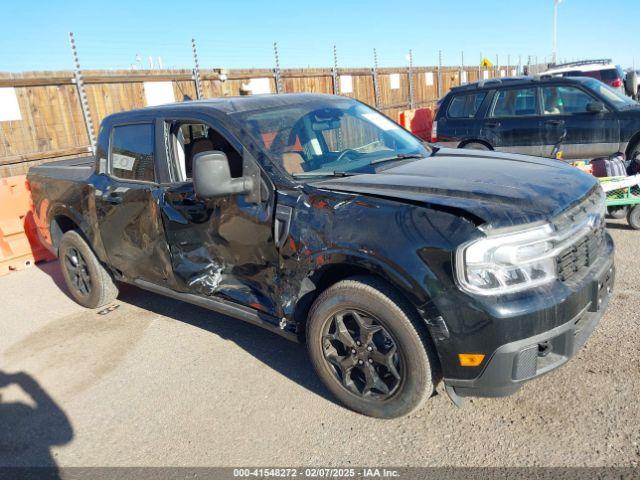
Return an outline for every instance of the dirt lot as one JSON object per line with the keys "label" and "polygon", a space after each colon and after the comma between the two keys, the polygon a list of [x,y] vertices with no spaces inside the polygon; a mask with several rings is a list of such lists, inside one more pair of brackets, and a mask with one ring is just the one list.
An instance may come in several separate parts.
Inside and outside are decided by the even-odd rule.
{"label": "dirt lot", "polygon": [[125,289],[114,311],[105,315],[82,309],[66,296],[57,263],[50,263],[0,278],[1,323],[0,355],[0,465],[119,466],[353,465],[424,466],[453,465],[484,466],[540,465],[549,466],[637,466],[640,462],[640,248],[640,232],[629,231],[624,223],[609,224],[617,245],[618,282],[608,312],[582,352],[563,368],[529,384],[509,399],[469,399],[462,409],[456,409],[442,391],[411,416],[389,422],[360,416],[337,405],[317,380],[307,360],[304,347],[238,321],[133,288]]}

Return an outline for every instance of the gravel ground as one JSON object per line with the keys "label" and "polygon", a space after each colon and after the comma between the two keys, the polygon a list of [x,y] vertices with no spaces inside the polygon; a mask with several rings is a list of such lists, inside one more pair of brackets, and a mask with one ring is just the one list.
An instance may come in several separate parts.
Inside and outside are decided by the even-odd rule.
{"label": "gravel ground", "polygon": [[412,415],[396,420],[378,420],[358,415],[336,404],[316,378],[308,362],[304,348],[253,326],[133,288],[126,288],[113,311],[104,316],[77,306],[65,293],[57,263],[45,264],[0,278],[1,317],[0,352],[0,465],[117,466],[144,466],[333,465],[442,466],[637,466],[640,461],[640,353],[640,233],[629,230],[623,222],[613,221],[609,225],[617,245],[617,285],[607,313],[583,350],[564,367],[527,385],[516,394],[504,399],[470,399],[458,410],[441,390]]}

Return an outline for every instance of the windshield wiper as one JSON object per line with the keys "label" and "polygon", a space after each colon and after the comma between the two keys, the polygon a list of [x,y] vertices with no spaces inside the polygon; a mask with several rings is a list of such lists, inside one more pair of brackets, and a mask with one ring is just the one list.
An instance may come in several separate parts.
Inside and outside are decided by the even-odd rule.
{"label": "windshield wiper", "polygon": [[338,171],[312,171],[308,172],[293,173],[292,176],[295,178],[300,178],[321,176],[344,177],[356,175],[357,174],[352,172]]}
{"label": "windshield wiper", "polygon": [[408,159],[417,158],[415,159],[426,158],[423,154],[405,154],[401,153],[394,156],[375,160],[374,160],[369,164],[371,165],[392,161]]}

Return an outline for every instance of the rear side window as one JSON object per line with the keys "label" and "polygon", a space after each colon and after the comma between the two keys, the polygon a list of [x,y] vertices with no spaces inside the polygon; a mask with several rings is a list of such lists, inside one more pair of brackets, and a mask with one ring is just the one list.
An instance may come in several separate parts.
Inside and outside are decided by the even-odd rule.
{"label": "rear side window", "polygon": [[451,118],[474,118],[487,93],[485,92],[480,92],[478,93],[459,95],[455,96],[452,100],[447,111],[447,116]]}
{"label": "rear side window", "polygon": [[154,165],[154,124],[134,124],[114,127],[111,142],[111,162],[113,175],[121,179],[155,182]]}
{"label": "rear side window", "polygon": [[496,117],[519,116],[534,115],[537,113],[536,98],[536,88],[525,88],[523,89],[507,89],[498,92],[492,109],[491,116]]}

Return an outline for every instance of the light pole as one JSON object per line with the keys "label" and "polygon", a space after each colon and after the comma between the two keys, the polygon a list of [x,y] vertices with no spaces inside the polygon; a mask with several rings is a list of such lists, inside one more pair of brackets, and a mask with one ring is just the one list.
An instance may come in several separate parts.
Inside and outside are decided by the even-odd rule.
{"label": "light pole", "polygon": [[558,10],[558,6],[563,0],[554,0],[554,7],[553,30],[553,48],[552,61],[555,65],[557,62],[557,22]]}

